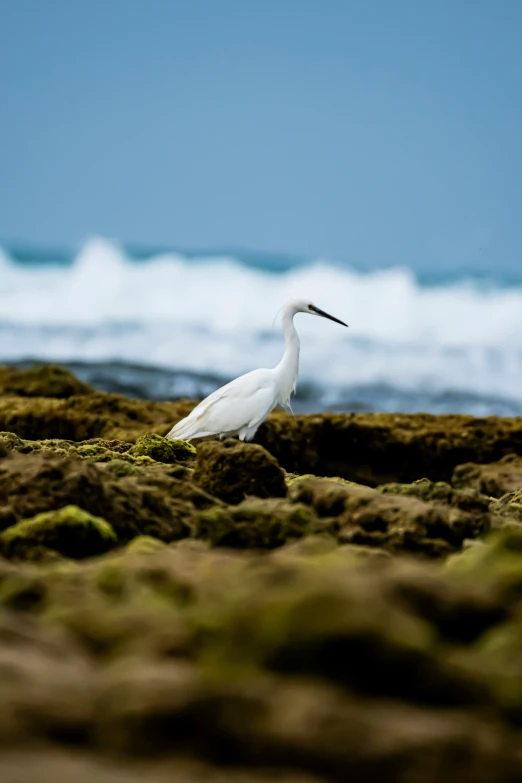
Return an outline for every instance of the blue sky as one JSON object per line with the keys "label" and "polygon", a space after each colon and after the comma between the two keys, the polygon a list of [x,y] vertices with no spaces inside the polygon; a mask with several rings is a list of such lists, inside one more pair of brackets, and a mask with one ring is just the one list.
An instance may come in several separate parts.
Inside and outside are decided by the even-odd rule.
{"label": "blue sky", "polygon": [[0,240],[75,245],[94,233],[134,242],[202,248],[222,245],[329,256],[365,264],[404,264],[452,267],[522,267],[522,4],[517,0],[75,0],[0,0]]}

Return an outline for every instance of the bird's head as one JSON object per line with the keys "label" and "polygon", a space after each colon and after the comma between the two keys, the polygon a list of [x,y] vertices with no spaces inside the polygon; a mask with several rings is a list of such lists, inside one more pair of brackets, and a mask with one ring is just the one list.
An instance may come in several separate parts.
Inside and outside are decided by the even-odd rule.
{"label": "bird's head", "polygon": [[327,313],[308,301],[309,300],[297,300],[290,302],[287,306],[293,310],[295,314],[300,312],[329,319],[344,326],[348,326],[346,323]]}

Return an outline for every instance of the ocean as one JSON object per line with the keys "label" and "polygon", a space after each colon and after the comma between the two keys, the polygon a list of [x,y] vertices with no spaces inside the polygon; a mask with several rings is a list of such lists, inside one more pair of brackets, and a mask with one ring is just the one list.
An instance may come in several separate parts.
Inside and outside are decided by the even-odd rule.
{"label": "ocean", "polygon": [[60,362],[97,388],[150,399],[201,398],[239,373],[278,362],[285,345],[275,316],[283,303],[292,296],[306,299],[350,324],[349,330],[328,321],[299,314],[295,322],[301,338],[301,364],[294,412],[351,411],[378,411],[522,415],[522,275],[493,270],[492,274],[447,272],[395,267],[366,269],[325,258],[311,259],[227,250],[200,253],[126,247],[103,238],[93,238],[75,254],[4,246],[0,251],[0,362],[24,365],[35,361]]}

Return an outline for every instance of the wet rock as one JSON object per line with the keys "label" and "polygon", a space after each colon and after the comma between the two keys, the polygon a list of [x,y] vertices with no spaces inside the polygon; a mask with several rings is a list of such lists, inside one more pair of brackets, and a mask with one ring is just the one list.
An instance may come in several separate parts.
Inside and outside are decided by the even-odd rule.
{"label": "wet rock", "polygon": [[499,498],[504,495],[522,488],[522,458],[514,454],[510,454],[496,462],[482,465],[471,463],[467,463],[456,467],[453,474],[452,482],[455,487],[468,487],[491,497]]}
{"label": "wet rock", "polygon": [[[149,757],[167,747],[175,749],[188,739],[197,757],[257,767],[271,767],[283,763],[286,767],[312,771],[331,780],[378,780],[384,769],[388,783],[434,783],[438,780],[481,783],[491,780],[507,783],[519,768],[515,739],[486,719],[387,703],[364,703],[322,684],[268,677],[213,686],[203,686],[188,667],[170,663],[158,667],[134,665],[118,672],[100,710],[104,737],[108,745],[123,754],[137,752]],[[465,770],[459,760],[465,757]]]}
{"label": "wet rock", "polygon": [[425,501],[439,503],[455,507],[464,511],[475,512],[481,514],[488,513],[491,499],[474,488],[458,489],[445,482],[433,482],[428,479],[424,478],[408,484],[392,483],[379,486],[378,490],[385,494],[403,495],[417,497]]}
{"label": "wet rock", "polygon": [[[336,534],[340,543],[382,547],[391,552],[403,552],[423,554],[432,557],[441,557],[461,548],[465,539],[474,539],[488,532],[491,526],[491,518],[484,500],[465,494],[454,499],[455,506],[441,502],[443,497],[449,499],[445,488],[422,485],[406,489],[400,485],[387,486],[383,492],[357,484],[336,482],[326,479],[303,479],[292,484],[289,493],[290,500],[311,505],[319,516],[329,521],[329,530]],[[428,497],[431,491],[439,500],[421,500],[422,492]]]}
{"label": "wet rock", "polygon": [[60,737],[66,741],[85,740],[93,717],[94,700],[92,667],[86,655],[63,628],[49,627],[24,614],[2,611],[0,617],[0,739],[3,746],[32,739],[36,734],[41,740]]}
{"label": "wet rock", "polygon": [[92,515],[73,505],[69,505],[57,510],[41,513],[30,519],[25,519],[10,527],[0,535],[0,549],[6,557],[24,558],[31,554],[35,547],[42,547],[58,552],[66,557],[83,558],[101,554],[115,547],[117,543],[117,538],[110,524],[101,518]]}
{"label": "wet rock", "polygon": [[[334,476],[373,486],[394,482],[409,483],[425,476],[434,481],[449,481],[456,466],[471,462],[479,464],[495,462],[509,454],[522,455],[522,427],[519,419],[497,418],[493,417],[481,419],[465,416],[432,416],[424,414],[329,414],[293,417],[277,412],[271,415],[258,431],[257,439],[278,461],[285,470],[291,473]],[[83,441],[95,438],[132,442],[146,434],[165,435],[174,423],[188,414],[195,404],[191,401],[155,402],[127,399],[121,395],[93,392],[61,397],[40,396],[28,398],[8,389],[0,399],[0,430],[12,431],[21,438]]]}
{"label": "wet rock", "polygon": [[158,551],[164,548],[165,544],[158,539],[151,536],[138,536],[129,542],[126,548],[127,552],[135,554],[145,554]]}
{"label": "wet rock", "polygon": [[120,542],[124,543],[139,535],[151,535],[168,542],[190,535],[195,520],[196,502],[198,508],[207,507],[217,502],[196,487],[160,471],[152,470],[150,476],[146,468],[136,475],[117,477],[104,467],[70,456],[59,456],[46,452],[25,455],[14,453],[0,461],[0,524],[5,528],[42,512],[55,510],[70,504],[76,505],[93,515],[104,518],[111,524]]}
{"label": "wet rock", "polygon": [[284,469],[292,473],[340,477],[371,486],[394,482],[409,483],[425,476],[434,481],[450,481],[455,466],[467,462],[487,463],[497,460],[510,453],[522,454],[522,426],[519,418],[474,418],[470,416],[415,414],[329,414],[292,417],[278,412],[273,414],[259,429],[256,440],[273,454]]}
{"label": "wet rock", "polygon": [[[172,547],[144,554],[120,551],[98,560],[35,567],[24,563],[0,563],[0,740],[9,747],[0,760],[0,770],[8,752],[46,741],[57,753],[81,744],[81,752],[131,765],[154,782],[162,767],[151,763],[174,764],[165,780],[173,780],[179,754],[196,756],[211,776],[219,765],[232,764],[257,777],[282,768],[295,775],[318,775],[329,781],[385,779],[394,783],[437,783],[441,778],[458,783],[512,782],[522,775],[519,710],[521,589],[507,592],[503,569],[476,562],[475,571],[395,558],[362,559],[330,543],[328,547],[289,546],[261,555]],[[520,586],[522,542],[503,533],[477,549],[497,551],[491,562],[497,562],[509,553],[517,560]],[[25,581],[25,596],[39,584],[44,598],[32,605],[30,618],[23,603],[4,603],[6,596],[20,595]]]}
{"label": "wet rock", "polygon": [[23,438],[34,440],[43,439],[63,439],[73,441],[83,441],[95,438],[114,439],[122,441],[134,441],[142,435],[152,432],[163,434],[169,431],[173,418],[191,409],[192,403],[161,403],[139,400],[130,400],[121,395],[94,392],[90,394],[73,396],[67,399],[40,397],[30,399],[17,396],[0,396],[0,430],[12,432]]}
{"label": "wet rock", "polygon": [[[498,587],[507,588],[508,592],[522,588],[522,526],[516,523],[494,531],[484,541],[451,556],[446,563],[446,568],[449,573],[465,574],[469,577],[481,575],[481,579],[485,583],[494,581]],[[519,594],[511,595],[510,604],[514,599],[519,600]],[[505,603],[509,597],[505,594],[502,599]]]}
{"label": "wet rock", "polygon": [[491,503],[491,511],[508,520],[522,523],[522,489],[512,492],[510,492]]}
{"label": "wet rock", "polygon": [[209,493],[228,503],[238,504],[248,496],[267,497],[286,497],[285,475],[273,457],[259,445],[228,439],[223,442],[211,441],[203,443],[198,446],[196,463],[193,478],[194,482]]}
{"label": "wet rock", "polygon": [[120,468],[120,474],[130,475],[135,472],[130,465],[140,466],[153,465],[155,461],[148,456],[136,455],[131,451],[132,444],[124,441],[95,438],[78,443],[73,441],[61,439],[49,439],[35,440],[23,439],[13,433],[7,432],[0,432],[0,457],[5,456],[11,452],[22,454],[34,454],[43,452],[59,456],[72,455],[84,460],[97,463],[118,463],[113,470],[117,471],[122,462],[127,463],[127,467]]}
{"label": "wet rock", "polygon": [[34,779],[34,771],[38,770],[38,783],[55,783],[59,780],[75,783],[139,783],[145,780],[149,783],[274,783],[328,783],[325,779],[301,771],[291,771],[277,767],[261,770],[214,765],[183,756],[171,756],[167,759],[130,759],[106,757],[103,753],[60,747],[4,749],[0,758],[0,779],[4,783],[23,783]]}
{"label": "wet rock", "polygon": [[196,454],[196,448],[189,443],[179,440],[169,440],[156,434],[149,434],[139,437],[135,445],[130,449],[130,454],[135,457],[146,456],[156,461],[164,463],[171,463],[182,462],[194,458]]}
{"label": "wet rock", "polygon": [[85,395],[94,392],[92,388],[78,379],[71,373],[60,366],[51,364],[31,367],[23,369],[12,366],[0,367],[0,395],[17,395],[23,397],[67,398],[73,395]]}
{"label": "wet rock", "polygon": [[281,546],[286,543],[317,531],[321,526],[314,512],[303,504],[290,504],[283,500],[250,498],[237,505],[227,508],[215,507],[199,513],[195,529],[195,535],[209,541],[214,546],[249,549],[270,549]]}

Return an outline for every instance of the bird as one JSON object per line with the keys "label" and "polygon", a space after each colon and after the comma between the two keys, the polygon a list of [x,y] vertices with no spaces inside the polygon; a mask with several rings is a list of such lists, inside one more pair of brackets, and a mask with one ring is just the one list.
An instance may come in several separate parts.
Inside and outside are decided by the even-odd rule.
{"label": "bird", "polygon": [[325,312],[306,300],[292,300],[282,306],[282,329],[285,340],[285,350],[281,361],[273,368],[261,368],[246,373],[219,388],[199,403],[190,414],[178,422],[166,435],[166,439],[190,441],[196,439],[219,437],[237,437],[242,441],[249,441],[253,439],[258,428],[271,411],[278,405],[291,410],[290,405],[290,398],[296,387],[299,363],[300,342],[293,320],[296,313],[304,313],[329,319],[346,327],[346,323]]}

